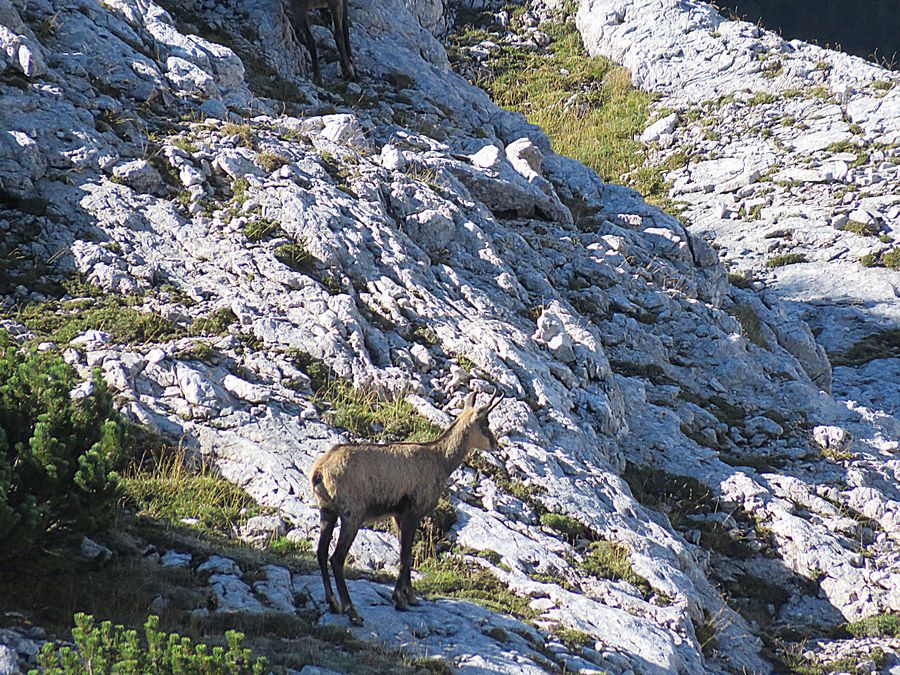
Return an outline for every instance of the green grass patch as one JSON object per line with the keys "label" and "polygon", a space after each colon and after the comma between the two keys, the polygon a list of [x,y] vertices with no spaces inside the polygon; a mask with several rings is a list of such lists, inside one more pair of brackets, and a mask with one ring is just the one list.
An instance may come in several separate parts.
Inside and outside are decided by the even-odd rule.
{"label": "green grass patch", "polygon": [[222,126],[222,133],[226,136],[234,136],[237,138],[239,145],[249,148],[253,148],[255,141],[252,127],[248,124],[237,124],[229,122]]}
{"label": "green grass patch", "polygon": [[192,335],[203,336],[212,336],[223,335],[227,332],[229,327],[239,319],[234,312],[228,307],[222,307],[205,316],[195,319],[191,327],[190,331]]}
{"label": "green grass patch", "polygon": [[[545,54],[516,47],[503,46],[490,62],[490,77],[477,83],[488,91],[495,102],[505,108],[523,113],[529,121],[542,127],[551,139],[557,153],[579,160],[594,170],[605,180],[623,183],[628,173],[640,167],[645,159],[644,149],[635,138],[642,130],[649,115],[650,95],[633,88],[629,72],[606,58],[588,56],[573,22],[561,17],[559,21],[541,24],[552,40]],[[473,43],[491,35],[482,31],[483,35],[473,33],[457,38],[458,43],[468,41]]]}
{"label": "green grass patch", "polygon": [[662,470],[649,467],[641,467],[629,464],[622,475],[630,487],[633,495],[643,505],[666,514],[675,528],[686,525],[688,516],[708,513],[718,508],[718,500],[710,489],[692,477],[675,475]]}
{"label": "green grass patch", "polygon": [[172,145],[190,154],[196,153],[199,149],[197,145],[191,139],[184,137],[172,139]]}
{"label": "green grass patch", "polygon": [[830,356],[833,365],[857,366],[862,365],[876,359],[891,358],[900,358],[900,329],[889,329],[866,337],[855,343],[844,353]]}
{"label": "green grass patch", "polygon": [[570,628],[561,624],[558,624],[551,629],[551,635],[564,644],[567,648],[576,653],[585,647],[593,647],[597,641],[596,638],[589,633],[575,629]]}
{"label": "green grass patch", "polygon": [[749,273],[728,273],[728,281],[735,287],[741,289],[750,289],[754,280]]}
{"label": "green grass patch", "polygon": [[776,95],[768,92],[764,92],[756,92],[747,102],[747,106],[767,105],[776,102],[780,98]]}
{"label": "green grass patch", "polygon": [[605,541],[596,541],[591,546],[582,566],[590,574],[600,579],[622,580],[635,586],[645,598],[650,597],[653,593],[653,588],[647,580],[635,572],[630,561],[630,552],[627,546],[613,542]]}
{"label": "green grass patch", "polygon": [[444,556],[443,558],[426,560],[419,568],[421,578],[413,583],[417,591],[427,596],[438,596],[470,600],[491,610],[524,619],[532,619],[538,614],[529,607],[529,599],[515,595],[505,584],[488,571],[476,563],[470,563],[454,556]]}
{"label": "green grass patch", "polygon": [[188,519],[196,519],[195,527],[202,531],[228,536],[235,527],[260,510],[255,501],[241,488],[225,479],[208,466],[192,469],[184,454],[179,452],[169,452],[151,461],[145,466],[137,466],[128,471],[122,480],[125,504],[140,514],[154,519],[178,523]]}
{"label": "green grass patch", "polygon": [[767,260],[766,265],[771,269],[795,264],[807,262],[806,256],[801,253],[792,253],[790,254],[777,255]]}
{"label": "green grass patch", "polygon": [[302,557],[307,558],[312,554],[313,548],[312,543],[306,539],[293,540],[286,537],[279,537],[265,543],[268,551],[277,555],[285,557]]}
{"label": "green grass patch", "polygon": [[590,540],[595,539],[594,533],[586,526],[575,519],[564,514],[547,512],[540,515],[540,521],[541,525],[549,528],[562,535],[571,544],[575,544],[578,539],[585,539]]}
{"label": "green grass patch", "polygon": [[206,342],[196,342],[189,347],[180,351],[176,354],[177,358],[183,360],[194,360],[206,363],[211,363],[217,354],[216,350]]}
{"label": "green grass patch", "polygon": [[781,644],[774,655],[774,659],[778,667],[778,672],[789,673],[793,675],[830,675],[834,674],[869,675],[873,672],[880,672],[887,661],[887,656],[881,648],[875,648],[867,654],[854,655],[831,661],[827,661],[815,656],[806,656],[806,649],[803,644],[791,644]]}
{"label": "green grass patch", "polygon": [[718,645],[716,627],[712,619],[704,609],[704,619],[701,623],[694,623],[695,633],[702,652],[708,658],[715,656]]}
{"label": "green grass patch", "polygon": [[874,223],[865,223],[851,220],[841,228],[844,231],[851,232],[861,236],[876,236],[880,233],[880,229],[878,225]]}
{"label": "green grass patch", "polygon": [[243,228],[243,232],[246,238],[252,242],[257,242],[273,238],[281,234],[281,229],[278,223],[269,219],[263,218],[255,218],[245,224]]}
{"label": "green grass patch", "polygon": [[39,340],[66,343],[87,330],[100,330],[109,333],[114,342],[122,344],[138,344],[173,339],[183,335],[184,331],[171,321],[153,312],[139,309],[144,299],[140,296],[109,293],[89,285],[66,284],[67,288],[75,296],[70,300],[51,300],[27,304],[16,311],[5,312],[5,317],[17,320],[34,332]]}
{"label": "green grass patch", "polygon": [[304,242],[296,242],[278,246],[275,250],[274,254],[277,260],[297,272],[302,273],[308,273],[312,270],[315,259],[309,251]]}
{"label": "green grass patch", "polygon": [[265,151],[258,153],[257,160],[262,168],[268,173],[271,173],[289,163],[289,159],[286,157],[280,154],[267,151]]}
{"label": "green grass patch", "polygon": [[847,632],[854,637],[860,638],[865,637],[896,637],[900,636],[900,616],[896,613],[886,613],[848,624],[847,628]]}
{"label": "green grass patch", "polygon": [[345,428],[356,436],[376,441],[407,441],[426,442],[434,440],[442,433],[442,429],[417,413],[413,406],[403,398],[391,399],[372,392],[359,391],[343,380],[333,380],[318,392],[317,397],[320,404],[326,404],[331,410],[331,420],[334,425]]}
{"label": "green grass patch", "polygon": [[768,239],[779,238],[792,238],[793,234],[793,230],[789,229],[776,229],[776,230],[769,232],[764,235],[764,238]]}
{"label": "green grass patch", "polygon": [[895,247],[880,251],[876,253],[864,255],[860,259],[860,263],[866,267],[884,267],[890,269],[900,269],[900,247]]}

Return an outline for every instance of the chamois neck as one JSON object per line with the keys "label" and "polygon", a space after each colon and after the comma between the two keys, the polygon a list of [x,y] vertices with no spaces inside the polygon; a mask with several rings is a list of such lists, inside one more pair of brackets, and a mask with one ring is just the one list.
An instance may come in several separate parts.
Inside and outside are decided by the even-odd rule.
{"label": "chamois neck", "polygon": [[444,461],[448,475],[458,468],[466,458],[470,450],[469,435],[472,428],[473,414],[464,412],[445,433],[434,442],[434,448]]}

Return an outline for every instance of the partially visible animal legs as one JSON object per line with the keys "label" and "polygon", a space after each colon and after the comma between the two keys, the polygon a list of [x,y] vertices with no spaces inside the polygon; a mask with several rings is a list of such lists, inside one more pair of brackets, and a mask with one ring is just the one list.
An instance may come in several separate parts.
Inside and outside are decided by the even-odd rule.
{"label": "partially visible animal legs", "polygon": [[348,0],[342,0],[343,10],[343,20],[342,24],[343,40],[345,46],[347,66],[347,70],[346,79],[353,79],[356,77],[355,68],[353,62],[349,30],[349,19]]}
{"label": "partially visible animal legs", "polygon": [[355,73],[350,52],[350,47],[347,0],[329,0],[329,7],[331,11],[334,23],[334,35],[336,46],[338,51],[342,74],[345,80],[350,80],[355,77]]}
{"label": "partially visible animal legs", "polygon": [[335,512],[324,508],[320,510],[320,536],[317,551],[317,557],[323,580],[326,601],[330,610],[335,613],[340,613],[340,608],[334,596],[330,580],[328,568],[328,556],[329,548],[334,529],[339,515]]}
{"label": "partially visible animal legs", "polygon": [[363,622],[352,603],[344,576],[344,565],[350,548],[362,522],[354,518],[342,516],[339,537],[334,552],[331,557],[331,564],[334,575],[338,593],[342,604],[343,613],[347,614],[351,622],[355,625],[362,625]]}
{"label": "partially visible animal legs", "polygon": [[406,611],[409,605],[418,605],[419,603],[412,587],[411,574],[412,551],[416,532],[421,518],[414,514],[409,513],[395,517],[395,525],[398,529],[400,546],[400,567],[396,584],[392,597],[395,603],[395,608],[400,611]]}
{"label": "partially visible animal legs", "polygon": [[308,16],[306,11],[298,12],[296,19],[299,23],[311,59],[313,71],[313,80],[315,84],[321,85],[321,74],[318,60],[316,43],[310,29]]}

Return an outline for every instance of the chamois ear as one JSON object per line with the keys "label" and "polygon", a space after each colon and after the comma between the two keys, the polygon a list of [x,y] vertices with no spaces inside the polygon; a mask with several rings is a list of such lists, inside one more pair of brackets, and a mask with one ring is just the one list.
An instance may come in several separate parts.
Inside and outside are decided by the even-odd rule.
{"label": "chamois ear", "polygon": [[477,393],[472,391],[464,400],[464,409],[472,409],[475,405],[476,397]]}

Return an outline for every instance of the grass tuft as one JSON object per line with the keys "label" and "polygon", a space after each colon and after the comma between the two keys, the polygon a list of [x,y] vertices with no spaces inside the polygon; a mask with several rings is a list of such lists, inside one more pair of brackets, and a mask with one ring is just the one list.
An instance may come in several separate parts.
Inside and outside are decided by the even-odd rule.
{"label": "grass tuft", "polygon": [[862,365],[876,359],[893,358],[900,358],[900,329],[889,329],[866,337],[853,344],[845,353],[836,355],[829,355],[833,365],[854,366]]}
{"label": "grass tuft", "polygon": [[880,251],[876,253],[864,255],[860,259],[860,263],[866,267],[884,267],[890,269],[900,269],[900,247],[893,247],[893,248]]}
{"label": "grass tuft", "polygon": [[614,542],[604,541],[597,541],[592,544],[583,564],[584,569],[589,573],[598,578],[624,581],[633,585],[640,591],[645,598],[653,595],[653,588],[647,580],[635,572],[629,558],[630,553],[628,547]]}
{"label": "grass tuft", "polygon": [[790,253],[792,254],[777,255],[767,260],[766,265],[772,269],[789,265],[807,262],[806,256],[801,253]]}
{"label": "grass tuft", "polygon": [[272,238],[279,235],[281,231],[278,223],[274,221],[264,218],[257,218],[245,224],[243,228],[244,235],[252,242],[258,242],[263,240]]}
{"label": "grass tuft", "polygon": [[309,273],[315,259],[306,247],[305,242],[296,242],[294,243],[284,244],[276,248],[274,254],[277,260],[288,267],[297,272],[304,273]]}
{"label": "grass tuft", "polygon": [[267,173],[271,173],[289,163],[289,159],[282,155],[267,151],[258,153],[257,160],[262,167]]}
{"label": "grass tuft", "polygon": [[841,228],[844,231],[851,232],[861,236],[878,236],[880,229],[878,225],[874,223],[864,223],[851,220]]}
{"label": "grass tuft", "polygon": [[333,380],[318,392],[317,397],[320,403],[328,404],[331,408],[332,422],[337,426],[345,428],[356,436],[377,441],[401,441],[428,442],[434,440],[442,433],[442,429],[417,413],[411,404],[402,398],[392,400],[372,392],[366,392],[355,389],[344,380]]}
{"label": "grass tuft", "polygon": [[769,349],[769,345],[763,336],[761,328],[762,324],[752,305],[745,303],[739,303],[726,310],[740,323],[743,334],[750,342],[764,349]]}
{"label": "grass tuft", "polygon": [[66,287],[74,297],[65,301],[53,300],[27,304],[18,311],[5,313],[5,318],[12,318],[24,324],[43,341],[66,343],[87,330],[100,330],[109,333],[114,342],[122,344],[140,344],[171,339],[181,336],[183,332],[176,324],[156,313],[139,309],[142,299],[140,295],[122,295],[105,292],[98,288],[85,284],[75,286],[70,284]]}
{"label": "grass tuft", "polygon": [[894,613],[887,613],[878,615],[852,623],[847,626],[847,631],[854,637],[860,638],[865,637],[896,637],[900,636],[900,614]]}
{"label": "grass tuft", "polygon": [[134,467],[123,477],[124,504],[148,517],[175,523],[182,522],[186,519],[196,519],[195,527],[202,531],[227,536],[231,534],[235,526],[244,521],[251,515],[256,507],[254,500],[238,486],[226,480],[207,465],[193,470],[183,452],[171,452],[157,458],[147,465]]}
{"label": "grass tuft", "polygon": [[228,122],[223,126],[222,131],[225,136],[233,136],[237,137],[238,143],[243,146],[249,148],[253,148],[255,142],[252,127],[248,124],[237,124]]}
{"label": "grass tuft", "polygon": [[470,600],[491,610],[526,619],[534,618],[537,614],[529,605],[529,599],[518,596],[511,592],[505,584],[488,571],[476,563],[471,563],[454,556],[446,556],[439,559],[432,558],[423,562],[419,569],[421,576],[414,584],[417,591],[427,596],[440,596]]}
{"label": "grass tuft", "polygon": [[540,520],[541,525],[552,529],[561,534],[572,544],[576,543],[578,539],[586,539],[590,540],[594,538],[592,531],[588,527],[571,517],[563,514],[547,512],[541,515]]}

